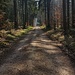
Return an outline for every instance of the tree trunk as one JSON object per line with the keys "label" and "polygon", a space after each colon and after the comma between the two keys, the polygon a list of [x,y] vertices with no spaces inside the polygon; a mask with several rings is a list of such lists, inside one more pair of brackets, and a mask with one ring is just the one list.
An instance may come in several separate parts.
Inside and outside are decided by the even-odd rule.
{"label": "tree trunk", "polygon": [[51,29],[50,22],[50,0],[47,0],[47,23],[46,27],[47,29]]}
{"label": "tree trunk", "polygon": [[24,11],[25,6],[24,8],[25,4],[25,2],[26,1],[22,0],[22,18],[23,22],[22,20],[23,24],[23,28],[25,28],[25,11],[24,13],[25,9]]}
{"label": "tree trunk", "polygon": [[26,28],[27,20],[27,0],[25,0],[25,24],[24,28]]}
{"label": "tree trunk", "polygon": [[16,0],[13,1],[14,5],[14,28],[17,29],[18,29],[18,24],[17,13],[17,5]]}
{"label": "tree trunk", "polygon": [[70,24],[69,26],[70,21],[69,23],[70,19],[69,21],[69,14],[70,16],[69,12],[69,8],[70,10],[69,5],[69,0],[67,0],[67,27],[69,31]]}
{"label": "tree trunk", "polygon": [[72,0],[72,27],[75,28],[75,0]]}
{"label": "tree trunk", "polygon": [[63,0],[63,23],[64,35],[67,35],[67,27],[66,16],[66,0]]}
{"label": "tree trunk", "polygon": [[46,23],[46,0],[44,0],[44,4],[45,10],[45,25]]}

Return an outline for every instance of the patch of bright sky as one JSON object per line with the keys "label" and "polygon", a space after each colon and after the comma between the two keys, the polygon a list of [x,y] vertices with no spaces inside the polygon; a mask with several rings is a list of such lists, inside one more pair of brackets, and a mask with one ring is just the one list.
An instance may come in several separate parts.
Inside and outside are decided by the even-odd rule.
{"label": "patch of bright sky", "polygon": [[40,0],[36,0],[34,1],[38,1]]}
{"label": "patch of bright sky", "polygon": [[37,3],[37,10],[39,5],[38,2],[39,0],[35,0]]}

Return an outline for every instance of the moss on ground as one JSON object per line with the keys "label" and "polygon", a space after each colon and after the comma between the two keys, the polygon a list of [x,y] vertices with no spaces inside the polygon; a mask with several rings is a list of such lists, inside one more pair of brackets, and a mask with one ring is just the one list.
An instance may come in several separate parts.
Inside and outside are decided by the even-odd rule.
{"label": "moss on ground", "polygon": [[8,46],[9,44],[10,46],[10,42],[13,41],[18,38],[25,34],[26,34],[31,30],[34,28],[30,26],[26,29],[20,29],[16,30],[12,29],[10,31],[8,30],[9,31],[3,30],[1,30],[0,33],[0,48],[4,48]]}
{"label": "moss on ground", "polygon": [[72,37],[72,35],[68,35],[70,36],[65,39],[63,32],[61,29],[55,30],[57,31],[51,30],[47,31],[44,29],[42,29],[46,32],[45,33],[50,39],[59,41],[60,42],[65,46],[68,48],[68,52],[67,53],[71,54],[71,56],[75,57],[75,38]]}

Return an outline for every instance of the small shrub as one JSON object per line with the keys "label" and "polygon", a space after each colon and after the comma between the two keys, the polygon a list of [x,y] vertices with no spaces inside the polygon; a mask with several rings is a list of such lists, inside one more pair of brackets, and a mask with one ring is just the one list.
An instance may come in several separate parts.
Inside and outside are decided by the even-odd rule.
{"label": "small shrub", "polygon": [[6,38],[8,40],[14,40],[15,38],[16,37],[10,34],[8,34]]}
{"label": "small shrub", "polygon": [[9,43],[5,42],[1,42],[0,40],[0,48],[4,48],[9,46]]}

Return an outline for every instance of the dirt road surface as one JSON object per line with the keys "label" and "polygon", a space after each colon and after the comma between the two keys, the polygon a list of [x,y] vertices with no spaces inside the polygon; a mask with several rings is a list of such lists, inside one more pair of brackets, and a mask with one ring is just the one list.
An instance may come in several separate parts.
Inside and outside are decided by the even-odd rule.
{"label": "dirt road surface", "polygon": [[12,48],[13,52],[9,54],[5,60],[4,59],[4,63],[0,66],[0,75],[75,75],[75,69],[73,65],[72,64],[72,63],[67,55],[66,56],[58,46],[62,46],[61,44],[56,41],[53,41],[49,39],[48,38],[45,34],[40,28],[41,27],[35,27],[34,30],[30,31],[27,35],[28,36],[26,36],[19,41],[18,42],[15,47]]}

